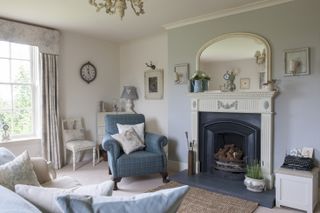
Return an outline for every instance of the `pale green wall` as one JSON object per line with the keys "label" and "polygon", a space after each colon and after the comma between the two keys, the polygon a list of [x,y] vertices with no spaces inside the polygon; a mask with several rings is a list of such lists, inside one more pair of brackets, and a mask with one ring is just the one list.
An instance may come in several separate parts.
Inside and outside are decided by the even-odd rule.
{"label": "pale green wall", "polygon": [[[320,140],[320,112],[320,94],[320,29],[319,25],[320,17],[320,0],[296,0],[296,1],[276,6],[218,19],[195,24],[175,29],[169,30],[168,35],[169,80],[168,84],[169,104],[169,137],[170,141],[169,152],[169,159],[179,161],[187,162],[187,153],[186,140],[184,136],[184,131],[190,131],[190,122],[191,118],[190,107],[190,100],[187,96],[187,86],[180,86],[174,85],[174,65],[181,63],[190,63],[190,72],[193,73],[195,69],[196,54],[202,45],[214,37],[229,32],[247,32],[259,34],[264,37],[270,42],[272,49],[272,61],[273,79],[280,79],[280,88],[281,94],[276,98],[275,107],[275,168],[279,167],[283,160],[285,153],[291,148],[304,146],[316,148],[316,156],[319,160]],[[283,50],[293,48],[299,48],[302,47],[311,47],[311,75],[299,77],[284,77]]]}

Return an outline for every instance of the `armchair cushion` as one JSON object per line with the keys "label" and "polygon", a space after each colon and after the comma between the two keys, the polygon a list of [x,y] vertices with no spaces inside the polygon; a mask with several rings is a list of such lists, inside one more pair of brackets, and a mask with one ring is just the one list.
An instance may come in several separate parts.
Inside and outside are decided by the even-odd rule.
{"label": "armchair cushion", "polygon": [[122,133],[130,129],[131,128],[135,129],[134,130],[138,135],[141,141],[144,143],[144,125],[145,127],[144,123],[141,123],[133,125],[125,125],[117,123],[118,132],[121,134]]}
{"label": "armchair cushion", "polygon": [[143,149],[145,146],[136,132],[133,128],[134,127],[130,127],[130,128],[126,130],[121,133],[110,136],[117,140],[120,144],[125,153],[128,154],[137,150]]}

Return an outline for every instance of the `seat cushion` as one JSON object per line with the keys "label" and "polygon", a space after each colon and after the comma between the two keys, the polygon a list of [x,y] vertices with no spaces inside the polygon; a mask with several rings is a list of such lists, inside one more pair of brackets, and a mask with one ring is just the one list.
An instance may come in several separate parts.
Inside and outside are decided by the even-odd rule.
{"label": "seat cushion", "polygon": [[96,146],[96,143],[92,141],[86,140],[78,140],[76,141],[71,141],[66,143],[66,148],[70,150],[83,150],[93,148]]}
{"label": "seat cushion", "polygon": [[153,173],[160,172],[162,172],[164,168],[163,157],[163,155],[158,153],[153,153],[145,151],[137,151],[128,155],[124,154],[120,156],[117,160],[117,166],[118,176],[121,177],[132,176],[136,176]]}
{"label": "seat cushion", "polygon": [[41,213],[41,211],[36,208],[36,207],[26,200],[21,197],[17,194],[10,190],[0,185],[0,212],[5,212],[10,213],[8,212],[15,213],[13,212],[26,213]]}

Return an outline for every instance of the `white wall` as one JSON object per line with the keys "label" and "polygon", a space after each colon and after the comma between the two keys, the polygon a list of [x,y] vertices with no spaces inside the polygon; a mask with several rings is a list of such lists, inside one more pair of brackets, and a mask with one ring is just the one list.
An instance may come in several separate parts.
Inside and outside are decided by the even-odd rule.
{"label": "white wall", "polygon": [[[136,40],[121,44],[120,47],[120,85],[121,91],[124,85],[131,85],[137,87],[139,99],[134,102],[136,112],[144,114],[146,118],[146,125],[147,131],[163,134],[167,136],[168,130],[168,110],[167,91],[168,61],[167,54],[168,50],[167,43],[167,33],[163,33],[157,35]],[[150,69],[145,66],[145,63],[151,61],[160,69],[164,69],[164,98],[160,100],[146,100],[144,96],[144,71]]]}
{"label": "white wall", "polygon": [[[105,41],[90,38],[73,33],[62,31],[61,55],[60,57],[61,63],[59,80],[61,117],[63,118],[70,117],[82,117],[85,121],[87,133],[87,138],[95,140],[96,138],[96,114],[99,109],[99,101],[103,100],[112,104],[112,99],[118,97],[119,93],[119,45]],[[80,67],[89,60],[97,69],[97,76],[95,80],[89,84],[82,80],[80,76]]]}

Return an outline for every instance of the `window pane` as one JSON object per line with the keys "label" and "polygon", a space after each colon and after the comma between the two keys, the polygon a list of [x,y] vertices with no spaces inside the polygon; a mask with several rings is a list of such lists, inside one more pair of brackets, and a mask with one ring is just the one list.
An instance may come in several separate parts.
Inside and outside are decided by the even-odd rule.
{"label": "window pane", "polygon": [[2,128],[3,125],[5,124],[9,125],[9,130],[7,131],[11,132],[11,128],[12,112],[10,111],[0,111],[0,132],[1,136],[2,136],[4,132]]}
{"label": "window pane", "polygon": [[28,83],[31,82],[31,66],[29,61],[13,60],[11,61],[12,73],[12,82]]}
{"label": "window pane", "polygon": [[7,59],[0,59],[0,82],[10,82],[10,66],[9,68],[10,61]]}
{"label": "window pane", "polygon": [[0,42],[0,57],[4,57],[9,58],[9,42],[1,41]]}
{"label": "window pane", "polygon": [[30,59],[31,57],[31,47],[28,45],[19,44],[15,43],[11,43],[11,57],[17,59]]}
{"label": "window pane", "polygon": [[26,108],[30,109],[32,106],[32,89],[31,85],[14,85],[13,88],[13,104],[15,109],[19,109]]}
{"label": "window pane", "polygon": [[33,130],[32,121],[32,112],[31,110],[23,109],[14,112],[12,118],[12,125],[11,134],[14,135],[21,135],[32,134],[32,128]]}
{"label": "window pane", "polygon": [[1,85],[0,83],[0,110],[3,111],[1,110],[11,109],[12,107],[12,101],[11,96],[12,98],[12,93],[11,86],[9,85]]}

